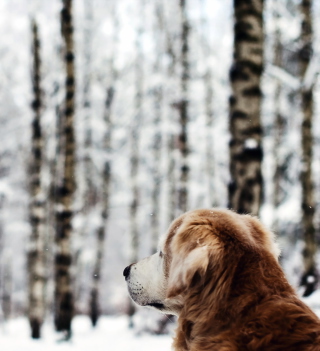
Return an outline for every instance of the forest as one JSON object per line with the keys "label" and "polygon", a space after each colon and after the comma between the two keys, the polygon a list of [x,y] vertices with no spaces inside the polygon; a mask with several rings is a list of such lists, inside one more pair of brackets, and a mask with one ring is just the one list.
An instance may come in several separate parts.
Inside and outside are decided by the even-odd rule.
{"label": "forest", "polygon": [[[0,337],[11,351],[21,349],[16,338],[19,332],[30,343],[22,348],[27,351],[43,347],[49,350],[64,350],[65,343],[54,343],[60,334],[63,341],[76,340],[72,323],[100,328],[96,338],[97,350],[102,350],[104,331],[113,330],[118,340],[125,334],[129,342],[113,346],[113,350],[146,350],[157,334],[166,334],[158,342],[159,349],[169,348],[174,319],[142,310],[130,302],[122,272],[127,265],[157,251],[158,242],[174,218],[190,209],[220,207],[254,215],[275,232],[281,247],[281,264],[290,282],[313,309],[320,311],[319,295],[320,165],[320,60],[320,2],[315,0],[62,0],[1,0],[0,5],[0,281]],[[32,344],[32,340],[45,338],[53,344]],[[137,339],[142,332],[146,340]]]}

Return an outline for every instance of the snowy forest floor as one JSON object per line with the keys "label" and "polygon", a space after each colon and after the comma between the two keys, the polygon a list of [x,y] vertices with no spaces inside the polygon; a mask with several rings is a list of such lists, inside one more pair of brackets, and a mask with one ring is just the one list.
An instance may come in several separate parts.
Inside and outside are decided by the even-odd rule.
{"label": "snowy forest floor", "polygon": [[[73,336],[71,342],[60,342],[61,335],[53,332],[52,321],[46,321],[43,330],[43,338],[37,341],[30,339],[28,322],[26,318],[22,318],[14,319],[5,324],[0,324],[0,340],[1,350],[10,351],[70,351],[74,350],[81,351],[151,351],[171,351],[172,335],[158,336],[145,333],[137,333],[137,331],[128,328],[128,320],[127,316],[110,316],[101,318],[96,329],[92,328],[88,317],[82,316],[77,316],[73,322]],[[320,318],[320,290],[318,290],[309,297],[303,299],[317,314]],[[147,316],[140,315],[143,319]]]}
{"label": "snowy forest floor", "polygon": [[89,318],[82,316],[77,316],[73,322],[73,336],[71,342],[59,342],[61,336],[53,331],[52,323],[46,323],[43,329],[43,338],[40,340],[32,340],[29,336],[29,326],[26,318],[21,318],[12,320],[5,325],[1,326],[0,335],[0,340],[1,350],[8,351],[67,351],[71,350],[84,351],[151,351],[162,351],[171,350],[172,336],[168,335],[164,336],[156,336],[144,333],[139,335],[134,331],[128,328],[128,319],[126,316],[114,317],[102,317],[96,329],[92,329]]}

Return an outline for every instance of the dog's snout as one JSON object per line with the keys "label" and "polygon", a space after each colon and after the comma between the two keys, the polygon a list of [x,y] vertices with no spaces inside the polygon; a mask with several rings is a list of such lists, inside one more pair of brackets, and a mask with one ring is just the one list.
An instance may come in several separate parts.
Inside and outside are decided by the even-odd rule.
{"label": "dog's snout", "polygon": [[126,267],[123,272],[123,277],[124,275],[125,279],[127,279],[130,273],[131,267],[131,265],[130,265]]}

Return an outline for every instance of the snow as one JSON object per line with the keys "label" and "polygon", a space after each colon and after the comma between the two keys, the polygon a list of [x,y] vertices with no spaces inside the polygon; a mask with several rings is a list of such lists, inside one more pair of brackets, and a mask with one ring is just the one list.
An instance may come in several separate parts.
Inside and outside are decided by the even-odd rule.
{"label": "snow", "polygon": [[245,148],[249,149],[253,149],[257,147],[258,147],[258,143],[255,139],[251,138],[250,138],[246,140],[245,141]]}
{"label": "snow", "polygon": [[70,351],[75,350],[80,351],[84,350],[101,351],[162,351],[171,350],[172,336],[159,336],[144,334],[137,334],[128,327],[128,319],[126,316],[112,317],[102,317],[96,329],[93,329],[88,318],[83,316],[79,316],[74,319],[73,326],[73,336],[71,342],[60,342],[61,336],[53,331],[52,323],[48,321],[44,326],[43,331],[43,338],[39,340],[32,340],[29,336],[29,327],[27,319],[21,318],[12,320],[5,325],[0,330],[1,350],[8,351]]}
{"label": "snow", "polygon": [[[42,339],[38,340],[32,340],[29,335],[29,326],[26,318],[21,318],[13,319],[5,324],[0,325],[0,330],[1,350],[10,351],[84,351],[90,350],[95,351],[167,351],[172,350],[171,346],[172,342],[172,335],[152,335],[141,332],[137,332],[128,328],[128,320],[127,316],[110,316],[101,318],[96,329],[92,328],[88,317],[82,316],[77,316],[73,322],[73,336],[71,341],[66,342],[61,340],[61,335],[53,331],[53,324],[51,320],[48,320],[43,327]],[[303,300],[320,318],[320,290],[318,290]]]}

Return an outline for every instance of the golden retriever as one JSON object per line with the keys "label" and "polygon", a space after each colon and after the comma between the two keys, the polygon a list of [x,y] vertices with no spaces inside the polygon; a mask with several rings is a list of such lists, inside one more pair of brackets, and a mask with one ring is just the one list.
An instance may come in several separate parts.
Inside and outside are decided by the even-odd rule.
{"label": "golden retriever", "polygon": [[255,218],[248,215],[239,215],[229,210],[221,209],[205,209],[187,212],[175,220],[171,225],[163,241],[159,252],[125,268],[124,272],[130,296],[138,305],[153,307],[165,313],[178,315],[178,325],[173,345],[175,351],[225,351],[264,350],[268,351],[279,350],[320,351],[320,320],[297,296],[294,290],[289,284],[278,262],[279,252],[272,233],[268,230]]}

